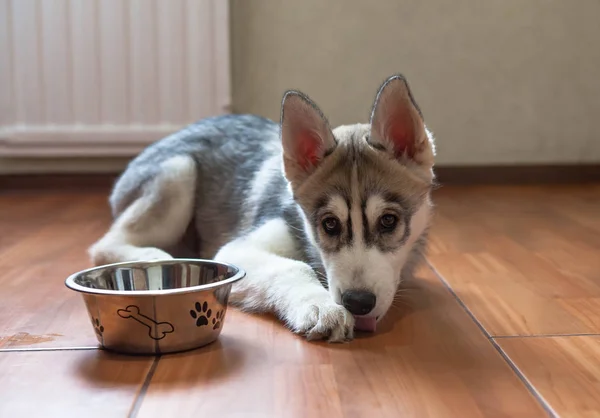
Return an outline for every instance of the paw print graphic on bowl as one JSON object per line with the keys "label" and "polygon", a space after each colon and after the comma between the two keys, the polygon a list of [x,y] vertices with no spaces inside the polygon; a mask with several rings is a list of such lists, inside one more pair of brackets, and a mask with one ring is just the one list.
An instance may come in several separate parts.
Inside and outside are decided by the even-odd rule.
{"label": "paw print graphic on bowl", "polygon": [[222,310],[218,312],[217,311],[216,317],[212,319],[213,329],[214,330],[216,330],[220,328],[223,317],[223,312]]}
{"label": "paw print graphic on bowl", "polygon": [[101,324],[98,318],[94,318],[93,321],[94,329],[97,334],[101,336],[102,335],[104,331],[104,327]]}
{"label": "paw print graphic on bowl", "polygon": [[202,305],[199,301],[195,303],[194,309],[190,310],[190,316],[196,320],[196,326],[198,327],[205,326],[209,324],[209,320],[212,315],[212,310],[208,308],[208,303],[205,301]]}

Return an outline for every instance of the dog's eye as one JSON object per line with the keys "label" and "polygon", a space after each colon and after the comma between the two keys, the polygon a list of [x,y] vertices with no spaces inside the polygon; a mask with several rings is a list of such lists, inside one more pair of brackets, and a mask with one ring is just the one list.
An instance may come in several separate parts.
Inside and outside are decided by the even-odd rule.
{"label": "dog's eye", "polygon": [[341,228],[339,220],[333,217],[329,217],[327,218],[326,218],[322,221],[322,225],[324,230],[327,234],[332,236],[339,235],[341,231]]}
{"label": "dog's eye", "polygon": [[398,218],[394,215],[388,214],[384,215],[380,218],[380,225],[382,230],[386,232],[390,232],[394,230],[398,222]]}

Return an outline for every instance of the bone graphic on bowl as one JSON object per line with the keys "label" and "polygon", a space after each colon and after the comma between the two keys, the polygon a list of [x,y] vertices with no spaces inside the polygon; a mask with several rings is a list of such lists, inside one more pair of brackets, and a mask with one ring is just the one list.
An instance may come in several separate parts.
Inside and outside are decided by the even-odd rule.
{"label": "bone graphic on bowl", "polygon": [[174,326],[168,322],[157,322],[150,318],[140,313],[140,308],[134,305],[130,305],[123,309],[117,310],[117,314],[124,319],[131,318],[149,328],[149,337],[155,340],[163,339],[168,333],[174,332]]}

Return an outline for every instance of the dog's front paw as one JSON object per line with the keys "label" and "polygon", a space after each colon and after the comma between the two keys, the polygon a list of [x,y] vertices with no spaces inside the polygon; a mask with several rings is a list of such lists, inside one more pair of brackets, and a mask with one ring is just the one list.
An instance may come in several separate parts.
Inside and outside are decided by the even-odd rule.
{"label": "dog's front paw", "polygon": [[171,255],[160,249],[152,247],[140,247],[132,250],[128,255],[131,260],[140,261],[165,260],[169,260],[174,258]]}
{"label": "dog's front paw", "polygon": [[337,304],[328,296],[320,301],[310,300],[300,306],[295,310],[294,315],[290,322],[295,332],[304,334],[308,340],[323,339],[327,339],[331,342],[344,342],[353,339],[354,322],[354,318],[344,307]]}
{"label": "dog's front paw", "polygon": [[167,253],[157,248],[151,247],[137,247],[129,245],[116,245],[111,247],[102,242],[92,246],[89,251],[93,264],[97,266],[114,263],[130,261],[148,261],[162,259],[172,259],[173,257]]}

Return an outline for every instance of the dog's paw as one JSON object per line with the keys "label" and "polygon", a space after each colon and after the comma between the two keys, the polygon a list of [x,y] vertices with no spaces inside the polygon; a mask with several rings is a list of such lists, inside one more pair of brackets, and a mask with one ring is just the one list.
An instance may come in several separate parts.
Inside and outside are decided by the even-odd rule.
{"label": "dog's paw", "polygon": [[337,304],[328,297],[320,302],[309,301],[296,309],[293,317],[290,321],[294,331],[305,335],[308,340],[327,339],[331,342],[344,342],[353,339],[354,322],[354,318],[344,307]]}
{"label": "dog's paw", "polygon": [[163,260],[169,260],[174,258],[171,255],[157,248],[151,247],[139,247],[131,250],[130,251],[127,257],[131,260],[140,261]]}
{"label": "dog's paw", "polygon": [[173,257],[167,253],[157,248],[151,247],[137,247],[129,245],[117,245],[110,247],[102,243],[103,245],[96,244],[89,249],[89,253],[93,264],[97,266],[121,262],[132,261],[143,261],[172,259]]}

